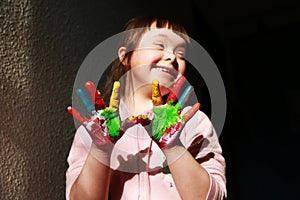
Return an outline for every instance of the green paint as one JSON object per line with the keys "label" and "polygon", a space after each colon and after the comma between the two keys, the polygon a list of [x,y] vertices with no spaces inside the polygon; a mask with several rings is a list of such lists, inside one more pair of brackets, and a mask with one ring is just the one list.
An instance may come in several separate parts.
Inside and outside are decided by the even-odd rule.
{"label": "green paint", "polygon": [[120,128],[121,130],[120,123],[120,119],[119,117],[116,109],[108,108],[106,108],[102,111],[101,116],[103,116],[105,119],[106,125],[108,129],[109,133],[109,135],[113,138],[115,138],[119,136],[120,134]]}
{"label": "green paint", "polygon": [[174,125],[179,121],[181,121],[181,117],[179,114],[179,113],[181,109],[181,105],[178,103],[173,106],[173,100],[172,100],[167,103],[167,104],[163,106],[159,106],[154,108],[154,117],[152,129],[152,136],[155,140],[159,141],[162,136],[162,135],[165,130],[173,125]]}

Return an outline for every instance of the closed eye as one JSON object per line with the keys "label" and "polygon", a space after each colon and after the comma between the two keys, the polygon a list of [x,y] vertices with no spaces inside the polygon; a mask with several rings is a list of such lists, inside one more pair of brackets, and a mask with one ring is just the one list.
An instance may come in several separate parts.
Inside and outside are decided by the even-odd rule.
{"label": "closed eye", "polygon": [[176,51],[175,54],[176,56],[183,59],[185,56],[185,52],[183,51]]}
{"label": "closed eye", "polygon": [[165,46],[163,42],[155,42],[154,45],[160,49],[164,49]]}

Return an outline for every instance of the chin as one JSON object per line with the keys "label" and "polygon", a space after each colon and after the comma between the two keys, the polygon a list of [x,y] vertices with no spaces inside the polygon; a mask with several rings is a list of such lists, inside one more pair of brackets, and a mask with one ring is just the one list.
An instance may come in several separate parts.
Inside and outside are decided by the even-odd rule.
{"label": "chin", "polygon": [[162,86],[166,88],[171,88],[174,84],[176,80],[174,77],[168,76],[161,74],[157,73],[153,73],[155,74],[152,74],[151,79],[152,77],[151,81],[152,79],[151,83],[154,80],[158,80],[158,81],[161,87]]}
{"label": "chin", "polygon": [[174,81],[168,81],[160,80],[162,81],[158,80],[161,88],[164,89],[170,90],[173,86],[174,85]]}

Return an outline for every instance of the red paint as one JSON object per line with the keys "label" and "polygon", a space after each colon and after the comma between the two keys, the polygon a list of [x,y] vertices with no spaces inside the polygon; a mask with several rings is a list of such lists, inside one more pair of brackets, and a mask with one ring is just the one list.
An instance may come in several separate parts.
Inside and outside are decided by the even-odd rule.
{"label": "red paint", "polygon": [[167,102],[171,100],[175,100],[173,101],[175,102],[179,99],[177,98],[179,93],[182,86],[186,80],[184,76],[181,76],[176,82],[171,90],[171,91],[168,97]]}
{"label": "red paint", "polygon": [[94,82],[89,81],[88,80],[85,84],[86,89],[89,91],[90,95],[90,97],[95,106],[95,108],[96,110],[100,110],[104,108],[105,107],[105,103],[102,97],[101,96],[99,91],[98,91],[93,83]]}
{"label": "red paint", "polygon": [[73,109],[70,105],[67,109],[67,110],[73,117],[74,118],[80,123],[83,124],[85,122],[90,121],[86,118],[81,116],[79,112],[74,108]]}

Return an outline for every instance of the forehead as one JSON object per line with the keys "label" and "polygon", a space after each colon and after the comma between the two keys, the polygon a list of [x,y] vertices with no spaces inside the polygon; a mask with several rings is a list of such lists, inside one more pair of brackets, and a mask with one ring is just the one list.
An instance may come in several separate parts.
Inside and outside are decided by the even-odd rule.
{"label": "forehead", "polygon": [[157,39],[157,40],[160,39],[170,42],[175,45],[186,45],[186,41],[178,34],[171,29],[167,28],[158,28],[152,25],[151,25],[150,29],[145,32],[142,36],[140,41],[141,43],[150,42]]}

